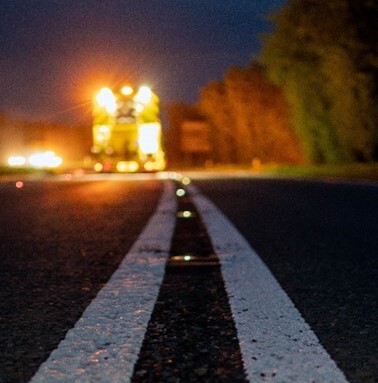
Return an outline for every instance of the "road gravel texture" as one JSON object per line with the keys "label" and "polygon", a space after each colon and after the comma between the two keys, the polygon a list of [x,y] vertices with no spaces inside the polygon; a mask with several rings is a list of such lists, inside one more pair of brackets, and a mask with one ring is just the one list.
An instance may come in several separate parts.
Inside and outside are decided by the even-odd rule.
{"label": "road gravel texture", "polygon": [[144,226],[155,207],[161,192],[161,183],[153,180],[144,183],[132,182],[49,183],[25,182],[23,189],[17,189],[13,184],[1,185],[0,246],[0,383],[22,383],[28,381],[40,365],[58,345],[68,329],[74,325],[84,310],[111,276]]}
{"label": "road gravel texture", "polygon": [[[247,382],[244,370],[234,322],[218,262],[214,261],[213,252],[206,230],[193,205],[188,198],[180,198],[178,207],[179,212],[172,244],[170,258],[156,304],[150,320],[138,361],[134,371],[132,383],[157,382],[165,383],[188,382],[215,382]],[[174,262],[174,256],[189,255],[197,261]],[[182,211],[189,211],[193,214],[188,219],[182,216]],[[202,263],[197,259],[203,259]]]}
{"label": "road gravel texture", "polygon": [[[66,183],[26,182],[19,190],[12,184],[0,184],[2,208],[0,217],[0,383],[26,383],[78,319],[121,262],[154,210],[161,193],[161,182],[152,179],[145,182],[84,182]],[[217,180],[195,180],[196,185],[226,214],[264,261],[351,383],[374,383],[378,381],[377,272],[378,189],[374,186],[278,180],[248,179]],[[179,211],[189,210],[194,213],[191,218],[179,215],[166,273],[132,378],[133,382],[242,382],[246,380],[235,328],[217,258],[213,254],[206,231],[191,202],[184,197],[180,200]],[[207,266],[182,261],[176,262],[174,257],[187,255],[209,259]]]}
{"label": "road gravel texture", "polygon": [[378,328],[377,324],[378,310],[378,260],[377,256],[378,242],[377,230],[378,224],[378,190],[376,186],[344,184],[330,182],[306,182],[283,180],[232,180],[196,181],[196,185],[223,211],[246,238],[266,264],[319,338],[322,344],[346,375],[349,381],[355,383],[378,383]]}

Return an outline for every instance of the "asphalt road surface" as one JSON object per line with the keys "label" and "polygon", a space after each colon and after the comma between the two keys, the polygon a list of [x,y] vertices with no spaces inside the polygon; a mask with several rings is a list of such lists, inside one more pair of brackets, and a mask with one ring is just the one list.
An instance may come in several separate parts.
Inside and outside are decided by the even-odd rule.
{"label": "asphalt road surface", "polygon": [[336,183],[331,180],[327,182],[311,182],[245,179],[241,180],[217,180],[196,182],[200,189],[216,203],[246,238],[266,264],[320,339],[322,344],[352,382],[378,382],[378,306],[378,187],[374,186]]}
{"label": "asphalt road surface", "polygon": [[90,302],[116,269],[154,210],[161,191],[161,184],[153,180],[134,182],[99,181],[57,182],[50,181],[32,182],[25,181],[23,187],[18,189],[14,183],[0,185],[1,204],[0,225],[0,345],[0,382],[26,382],[62,339],[68,328],[72,327]]}
{"label": "asphalt road surface", "polygon": [[[190,187],[158,176],[86,178],[13,182],[0,184],[0,383],[27,382],[34,376],[33,382],[106,382],[110,381],[213,382],[241,381],[304,382],[343,381],[369,383],[378,382],[377,261],[378,190],[376,185],[244,178],[205,177],[194,174]],[[238,309],[237,296],[246,303],[262,286],[231,285],[239,278],[228,271],[244,256],[253,258],[238,238],[232,252],[232,263],[227,257],[233,223],[275,277],[266,289],[278,283],[288,295],[291,301],[279,291],[269,294],[278,301],[270,305],[267,292],[263,290],[248,307]],[[300,375],[294,375],[291,370],[303,369],[284,354],[297,343],[301,345],[296,352],[314,356],[315,368],[328,375],[327,380],[311,377],[313,366]],[[267,342],[281,326],[283,335],[291,339],[290,345]],[[301,347],[314,346],[313,331],[324,348],[307,354]],[[305,320],[285,311],[292,301]],[[217,226],[222,219],[211,200],[232,223]],[[187,195],[178,199],[173,192],[179,187],[187,188]],[[272,329],[271,317],[277,314],[282,322]],[[284,328],[290,322],[299,322],[298,328]],[[263,314],[256,314],[253,304],[263,308]],[[286,366],[291,372],[284,372],[281,359],[285,359]],[[184,211],[193,212],[192,217],[185,217]],[[122,363],[112,365],[110,360],[117,359]],[[261,285],[271,277],[263,275]],[[121,318],[122,324],[112,327]],[[299,333],[308,336],[304,341]],[[217,240],[217,231],[223,231]]]}

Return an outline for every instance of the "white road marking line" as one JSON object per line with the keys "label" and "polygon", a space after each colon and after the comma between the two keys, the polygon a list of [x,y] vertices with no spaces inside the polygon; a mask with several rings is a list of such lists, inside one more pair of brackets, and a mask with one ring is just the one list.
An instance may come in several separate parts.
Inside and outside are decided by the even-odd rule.
{"label": "white road marking line", "polygon": [[68,331],[65,338],[31,379],[30,383],[44,383],[99,382],[104,383],[129,382],[133,372],[153,308],[163,279],[166,261],[169,254],[175,223],[176,201],[172,183],[165,181],[165,188],[157,209],[117,270],[113,275],[106,286],[101,290],[84,312],[82,316],[72,329]]}
{"label": "white road marking line", "polygon": [[213,203],[203,196],[194,186],[190,185],[189,192],[204,222],[216,253],[220,259],[222,272],[237,330],[245,368],[248,378],[252,382],[344,383],[348,381],[322,346],[317,337],[305,321],[269,270],[259,257],[251,248],[247,241]]}

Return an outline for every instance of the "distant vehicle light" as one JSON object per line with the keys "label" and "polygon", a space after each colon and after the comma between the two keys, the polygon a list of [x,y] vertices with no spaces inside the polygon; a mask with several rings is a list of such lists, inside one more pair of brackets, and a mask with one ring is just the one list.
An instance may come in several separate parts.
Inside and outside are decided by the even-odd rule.
{"label": "distant vehicle light", "polygon": [[8,164],[11,166],[24,166],[26,163],[26,158],[22,156],[12,156],[8,158]]}
{"label": "distant vehicle light", "polygon": [[97,100],[98,105],[106,109],[106,111],[110,114],[114,114],[117,108],[117,101],[115,96],[111,90],[112,89],[106,88],[102,88],[96,97],[96,102]]}
{"label": "distant vehicle light", "polygon": [[155,163],[151,161],[149,161],[145,163],[144,166],[145,170],[147,171],[151,171],[156,170],[155,167]]}
{"label": "distant vehicle light", "polygon": [[103,134],[109,134],[110,130],[108,126],[107,125],[103,125],[99,127],[99,132]]}
{"label": "distant vehicle light", "polygon": [[93,114],[92,137],[93,141],[91,161],[92,165],[98,162],[93,168],[98,172],[111,172],[116,171],[126,173],[141,171],[160,171],[165,169],[166,164],[164,152],[162,148],[161,139],[163,134],[159,116],[159,97],[147,86],[133,88],[126,85],[114,91],[110,88],[106,87],[97,92],[93,100]]}
{"label": "distant vehicle light", "polygon": [[145,154],[152,154],[157,152],[159,147],[160,123],[146,123],[139,126],[138,138],[138,142],[140,150]]}
{"label": "distant vehicle light", "polygon": [[47,152],[38,153],[32,154],[34,155],[29,156],[28,161],[31,166],[39,168],[55,168],[61,165],[63,161],[61,157],[56,156],[54,152],[52,151],[45,151]]}
{"label": "distant vehicle light", "polygon": [[121,92],[123,95],[128,96],[132,94],[134,90],[133,89],[132,87],[128,86],[124,86],[123,88],[122,86]]}
{"label": "distant vehicle light", "polygon": [[94,170],[97,172],[101,172],[103,169],[103,165],[100,163],[96,163],[94,166]]}
{"label": "distant vehicle light", "polygon": [[94,127],[94,133],[95,145],[96,146],[92,147],[92,151],[96,153],[96,151],[99,152],[101,151],[101,146],[105,144],[104,143],[110,139],[111,135],[111,131],[109,126],[105,125],[98,125]]}
{"label": "distant vehicle light", "polygon": [[134,101],[138,102],[142,104],[149,104],[152,98],[152,93],[151,89],[147,86],[141,86],[138,91],[138,92],[134,98]]}
{"label": "distant vehicle light", "polygon": [[139,164],[135,161],[119,161],[116,166],[117,170],[117,171],[126,173],[127,172],[137,172],[139,169]]}
{"label": "distant vehicle light", "polygon": [[143,111],[144,107],[141,103],[135,103],[135,109],[137,113],[141,113]]}

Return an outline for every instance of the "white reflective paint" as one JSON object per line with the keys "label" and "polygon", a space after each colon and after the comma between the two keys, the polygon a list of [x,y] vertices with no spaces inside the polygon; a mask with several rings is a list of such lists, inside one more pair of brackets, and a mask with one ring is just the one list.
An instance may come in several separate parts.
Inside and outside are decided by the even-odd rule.
{"label": "white reflective paint", "polygon": [[[165,181],[165,189],[157,209],[145,228],[111,279],[85,311],[73,329],[69,330],[65,338],[32,378],[30,383],[88,383],[129,382],[144,338],[149,320],[163,279],[165,264],[169,253],[176,217],[176,200],[173,185]],[[322,346],[320,342],[266,266],[244,238],[221,212],[191,184],[188,188],[191,196],[205,224],[214,248],[221,261],[222,272],[237,330],[245,368],[250,382],[296,383],[347,383],[346,378]]]}
{"label": "white reflective paint", "polygon": [[175,223],[176,205],[175,192],[173,186],[170,182],[165,182],[165,188],[157,209],[113,276],[84,312],[82,316],[72,329],[68,331],[65,338],[47,360],[39,369],[30,382],[35,383],[60,383],[129,382],[140,350],[147,327],[164,275],[165,265],[169,252]]}
{"label": "white reflective paint", "polygon": [[214,249],[220,259],[222,272],[236,326],[246,372],[250,382],[296,383],[344,383],[348,381],[322,346],[314,333],[305,321],[269,270],[245,239],[215,205],[202,195],[194,186],[189,186],[190,195],[204,221]]}

